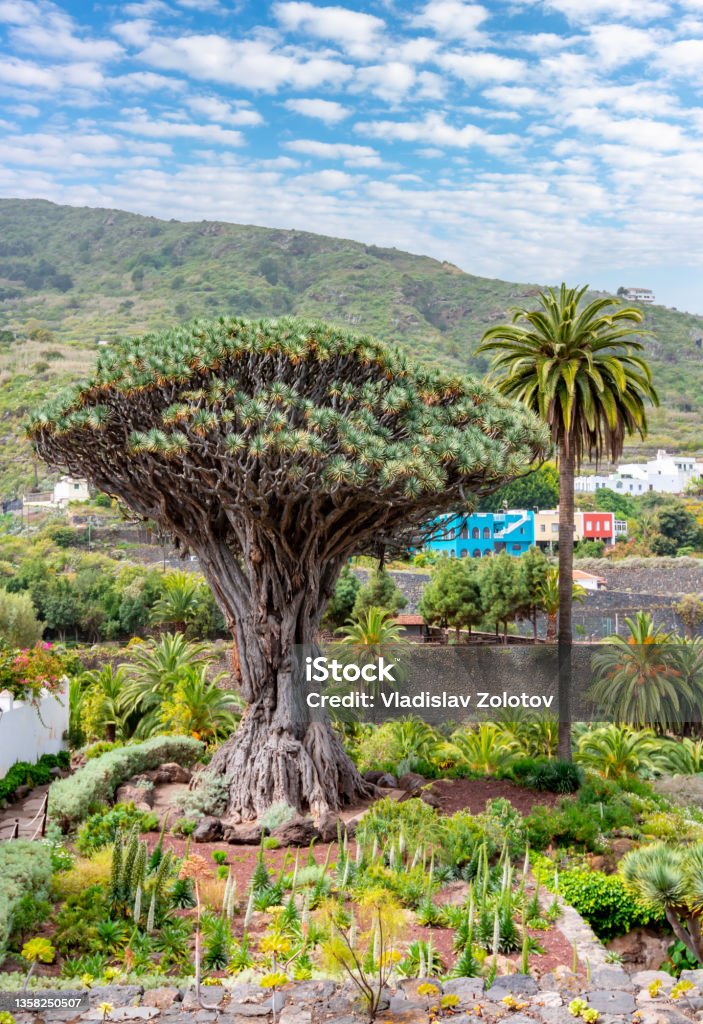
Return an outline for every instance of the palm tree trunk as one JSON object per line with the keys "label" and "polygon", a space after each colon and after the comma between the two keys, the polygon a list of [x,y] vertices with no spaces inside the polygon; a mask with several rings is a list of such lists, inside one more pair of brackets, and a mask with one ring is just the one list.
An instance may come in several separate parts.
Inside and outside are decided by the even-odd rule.
{"label": "palm tree trunk", "polygon": [[559,614],[557,638],[558,643],[559,691],[559,717],[558,756],[564,760],[572,760],[570,700],[571,696],[573,625],[572,621],[573,587],[574,507],[574,482],[575,462],[573,444],[568,444],[568,438],[562,438],[559,447],[560,494],[559,515]]}

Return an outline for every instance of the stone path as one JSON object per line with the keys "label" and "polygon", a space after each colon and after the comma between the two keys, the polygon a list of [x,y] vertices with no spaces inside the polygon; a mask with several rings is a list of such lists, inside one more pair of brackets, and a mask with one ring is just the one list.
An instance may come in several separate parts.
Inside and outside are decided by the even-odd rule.
{"label": "stone path", "polygon": [[20,800],[7,806],[4,810],[0,811],[0,840],[9,839],[16,819],[19,819],[19,838],[32,838],[40,823],[39,813],[49,786],[35,786],[28,795]]}

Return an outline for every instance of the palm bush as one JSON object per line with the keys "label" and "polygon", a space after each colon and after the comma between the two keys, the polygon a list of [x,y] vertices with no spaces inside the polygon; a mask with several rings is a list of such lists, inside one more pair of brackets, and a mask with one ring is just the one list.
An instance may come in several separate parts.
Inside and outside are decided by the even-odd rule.
{"label": "palm bush", "polygon": [[207,677],[207,668],[202,665],[190,665],[184,669],[169,699],[163,701],[159,714],[159,730],[193,735],[197,738],[210,742],[226,735],[233,731],[239,721],[243,703],[236,693],[219,688],[218,682],[228,674],[222,673],[212,680]]}
{"label": "palm bush", "polygon": [[659,746],[655,734],[650,730],[636,731],[626,726],[610,724],[585,732],[580,738],[574,760],[582,766],[593,770],[606,779],[620,779],[635,776],[651,770],[655,764],[654,756]]}
{"label": "palm bush", "polygon": [[183,633],[165,633],[158,641],[138,646],[132,665],[126,668],[128,679],[124,692],[124,706],[132,713],[138,713],[140,720],[136,734],[143,738],[150,735],[160,726],[160,713],[163,700],[173,695],[186,673],[195,666],[203,666],[209,663],[207,644],[188,642]]}
{"label": "palm bush", "polygon": [[466,768],[478,774],[494,774],[499,771],[505,770],[518,755],[518,745],[505,730],[493,723],[482,723],[475,729],[458,729],[453,733],[445,750],[445,757],[453,762],[456,766]]}
{"label": "palm bush", "polygon": [[682,722],[690,721],[703,696],[703,658],[699,658],[697,647],[673,643],[670,634],[655,626],[649,613],[639,612],[636,617],[625,619],[630,635],[625,639],[617,635],[608,637],[592,660],[594,679],[590,694],[603,711],[617,722],[640,728],[657,725],[662,729],[680,727]]}
{"label": "palm bush", "polygon": [[80,677],[81,694],[80,705],[80,725],[86,740],[104,739],[108,742],[127,739],[130,733],[125,693],[128,681],[127,671],[123,665],[117,668],[108,663],[100,669],[88,671]]}
{"label": "palm bush", "polygon": [[161,595],[152,608],[151,621],[155,624],[165,624],[171,626],[175,632],[185,633],[189,625],[198,618],[207,599],[207,588],[204,580],[192,573],[176,570],[164,575]]}

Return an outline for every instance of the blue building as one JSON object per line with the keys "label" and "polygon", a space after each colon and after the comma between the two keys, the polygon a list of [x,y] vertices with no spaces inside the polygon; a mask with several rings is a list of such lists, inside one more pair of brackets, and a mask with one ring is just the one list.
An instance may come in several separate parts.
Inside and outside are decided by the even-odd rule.
{"label": "blue building", "polygon": [[456,514],[440,516],[436,521],[437,531],[425,544],[425,549],[457,558],[491,556],[504,550],[515,556],[521,555],[535,544],[534,512],[522,510],[509,510],[502,512],[472,513],[464,516]]}

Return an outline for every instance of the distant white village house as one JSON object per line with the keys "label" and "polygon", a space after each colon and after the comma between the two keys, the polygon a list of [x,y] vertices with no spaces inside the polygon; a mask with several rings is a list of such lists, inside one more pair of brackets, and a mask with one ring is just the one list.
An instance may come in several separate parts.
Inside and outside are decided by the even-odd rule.
{"label": "distant white village house", "polygon": [[580,476],[575,479],[575,489],[580,492],[593,493],[602,488],[607,488],[618,493],[633,495],[640,495],[651,491],[663,493],[682,494],[695,479],[703,476],[703,462],[699,462],[692,456],[679,456],[669,455],[665,450],[659,449],[656,458],[643,463],[621,464],[616,471],[606,474],[596,474]]}
{"label": "distant white village house", "polygon": [[23,506],[31,508],[64,508],[71,502],[75,501],[79,502],[89,500],[91,496],[88,481],[82,478],[74,478],[70,476],[62,476],[51,491],[30,493],[23,496]]}
{"label": "distant white village house", "polygon": [[631,287],[625,287],[618,290],[618,295],[622,298],[628,301],[644,304],[653,304],[655,301],[655,296],[652,290],[647,288]]}

